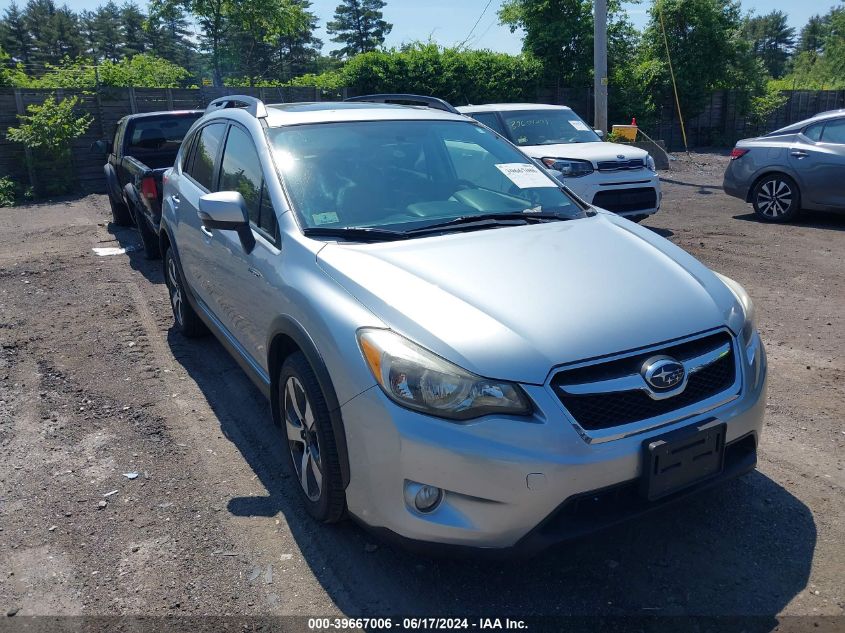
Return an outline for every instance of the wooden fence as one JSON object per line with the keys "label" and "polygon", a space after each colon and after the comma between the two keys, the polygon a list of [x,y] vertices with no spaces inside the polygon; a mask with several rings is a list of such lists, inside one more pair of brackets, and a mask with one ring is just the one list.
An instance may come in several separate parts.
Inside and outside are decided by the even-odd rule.
{"label": "wooden fence", "polygon": [[[55,93],[58,98],[75,95],[80,98],[80,111],[92,114],[93,122],[86,134],[75,142],[73,149],[75,176],[83,192],[103,192],[105,185],[103,178],[103,157],[89,150],[92,141],[111,137],[114,126],[120,118],[130,113],[203,108],[213,99],[228,94],[250,94],[268,102],[314,101],[343,98],[349,92],[345,89],[337,94],[328,94],[314,88],[228,88],[168,89],[103,87],[94,91],[1,88],[0,93],[0,176],[10,176],[19,183],[32,184],[33,180],[50,174],[35,174],[28,171],[23,146],[7,141],[6,130],[18,124],[17,114],[23,113],[28,105],[40,103],[49,95]],[[728,147],[739,138],[753,136],[809,117],[822,111],[845,107],[845,90],[832,91],[786,91],[787,101],[762,124],[754,125],[739,111],[736,91],[715,91],[700,116],[685,121],[689,147],[717,146]],[[538,91],[538,102],[569,105],[588,122],[593,120],[592,90],[588,88],[554,88]],[[683,147],[680,127],[673,104],[667,104],[660,110],[657,123],[652,129],[644,129],[652,138],[663,139],[672,151]],[[610,123],[629,123],[624,120]]]}
{"label": "wooden fence", "polygon": [[33,179],[49,177],[49,174],[33,174],[27,168],[23,146],[6,140],[6,130],[19,124],[17,114],[23,113],[28,105],[41,103],[48,96],[55,93],[58,99],[75,95],[80,98],[79,113],[89,113],[94,119],[86,134],[76,140],[72,149],[75,173],[80,189],[85,192],[104,192],[103,156],[90,150],[91,144],[98,139],[111,138],[116,122],[126,114],[170,110],[202,109],[213,99],[229,94],[250,94],[268,102],[318,101],[326,98],[337,99],[345,94],[325,94],[313,87],[293,88],[230,88],[168,89],[103,87],[95,91],[90,90],[0,89],[0,176],[10,176],[19,183],[33,184]]}
{"label": "wooden fence", "polygon": [[[763,122],[752,122],[748,116],[741,113],[738,101],[739,95],[736,91],[713,91],[703,111],[696,117],[685,119],[686,136],[689,147],[730,147],[739,139],[759,135],[808,118],[821,112],[845,107],[845,90],[809,90],[783,91],[788,100]],[[587,121],[593,121],[594,106],[592,88],[553,88],[541,92],[539,96],[542,102],[568,105]],[[674,102],[669,102],[659,109],[656,125],[644,129],[652,138],[664,140],[669,148],[675,151],[683,149],[683,138]],[[609,123],[630,123],[630,116],[640,116],[635,111]],[[613,111],[612,86],[609,103]]]}

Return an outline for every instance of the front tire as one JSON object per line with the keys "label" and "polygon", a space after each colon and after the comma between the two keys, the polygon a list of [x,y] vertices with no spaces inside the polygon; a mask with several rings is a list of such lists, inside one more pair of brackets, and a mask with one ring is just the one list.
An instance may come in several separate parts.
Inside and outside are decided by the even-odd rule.
{"label": "front tire", "polygon": [[172,247],[167,249],[164,257],[165,279],[174,316],[174,324],[177,330],[184,336],[188,338],[196,338],[204,335],[209,331],[188,301],[183,277]]}
{"label": "front tire", "polygon": [[792,221],[798,216],[800,209],[800,192],[794,180],[783,174],[771,174],[763,178],[756,184],[752,193],[752,202],[754,210],[760,220],[770,223],[780,223]]}
{"label": "front tire", "polygon": [[278,401],[287,448],[288,460],[291,473],[297,480],[297,485],[309,514],[320,522],[332,523],[341,519],[345,513],[345,498],[337,449],[327,405],[315,373],[302,352],[295,352],[283,362],[278,382]]}

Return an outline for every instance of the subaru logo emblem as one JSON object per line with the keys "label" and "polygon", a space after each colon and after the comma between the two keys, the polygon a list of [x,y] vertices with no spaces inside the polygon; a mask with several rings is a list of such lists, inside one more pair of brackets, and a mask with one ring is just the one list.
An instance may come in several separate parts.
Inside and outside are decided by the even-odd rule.
{"label": "subaru logo emblem", "polygon": [[642,370],[642,374],[648,385],[657,390],[664,391],[677,386],[683,382],[685,377],[685,369],[683,365],[675,359],[665,356],[649,358],[643,363]]}
{"label": "subaru logo emblem", "polygon": [[621,160],[625,158],[625,156],[620,154],[621,155],[617,155],[617,158]]}

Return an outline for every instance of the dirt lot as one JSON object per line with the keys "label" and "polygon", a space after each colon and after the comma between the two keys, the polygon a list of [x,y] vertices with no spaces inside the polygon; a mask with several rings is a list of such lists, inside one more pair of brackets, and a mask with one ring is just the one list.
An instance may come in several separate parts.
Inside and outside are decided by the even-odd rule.
{"label": "dirt lot", "polygon": [[755,222],[748,206],[720,192],[723,156],[698,155],[678,161],[664,175],[664,209],[646,224],[744,285],[754,298],[770,362],[769,401],[758,471],[717,490],[519,565],[424,559],[377,542],[350,521],[334,527],[316,526],[298,506],[296,484],[283,473],[281,442],[262,397],[214,339],[189,343],[171,331],[171,316],[159,263],[145,261],[139,252],[100,258],[91,247],[138,244],[135,231],[112,229],[105,196],[0,210],[0,609],[11,614],[274,614],[380,616],[389,614],[507,616],[574,614],[845,615],[845,420],[845,216],[810,215],[794,226],[770,226]]}

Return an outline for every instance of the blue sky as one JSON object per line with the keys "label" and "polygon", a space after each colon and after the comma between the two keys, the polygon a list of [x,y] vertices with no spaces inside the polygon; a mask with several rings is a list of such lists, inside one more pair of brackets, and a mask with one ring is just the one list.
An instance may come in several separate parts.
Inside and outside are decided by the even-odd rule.
{"label": "blue sky", "polygon": [[[468,42],[474,48],[488,48],[498,51],[513,53],[519,52],[521,45],[521,34],[511,34],[509,30],[498,25],[497,11],[503,0],[491,0],[488,8],[482,16],[487,0],[388,0],[384,12],[385,18],[395,26],[386,43],[390,47],[407,41],[432,39],[443,45],[453,45],[464,41],[478,19],[477,25]],[[826,12],[838,0],[742,0],[743,10],[762,14],[776,9],[785,12],[789,17],[790,25],[799,30],[811,15]],[[320,19],[321,28],[319,35],[325,42],[324,52],[334,48],[322,28],[331,17],[338,0],[313,0],[313,9]],[[635,25],[640,28],[645,25],[651,0],[645,0],[640,3],[626,3],[625,7]],[[92,9],[106,0],[66,0],[67,4],[75,10]],[[0,0],[0,10],[9,5],[11,0]],[[19,5],[25,4],[25,0],[18,0]],[[56,0],[57,4],[61,4],[63,0]],[[145,0],[137,0],[141,5]]]}

